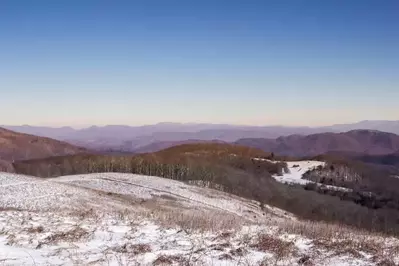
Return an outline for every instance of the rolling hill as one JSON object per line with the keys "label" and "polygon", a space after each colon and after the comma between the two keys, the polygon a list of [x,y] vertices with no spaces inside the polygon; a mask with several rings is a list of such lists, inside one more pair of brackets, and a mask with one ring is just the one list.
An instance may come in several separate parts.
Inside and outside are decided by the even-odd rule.
{"label": "rolling hill", "polygon": [[276,139],[252,138],[241,139],[235,142],[236,144],[248,146],[261,149],[265,151],[272,152],[280,155],[297,156],[313,156],[333,152],[341,152],[362,154],[371,155],[381,155],[393,153],[399,150],[399,136],[392,133],[383,132],[374,130],[354,130],[344,133],[324,133],[308,135],[308,136],[295,135],[284,137],[280,137]]}
{"label": "rolling hill", "polygon": [[[296,237],[306,238],[307,243],[312,243],[313,253],[304,253],[297,257],[297,248],[292,252],[272,258],[281,260],[281,265],[304,265],[303,260],[310,260],[319,265],[332,265],[355,258],[357,265],[373,265],[376,261],[382,265],[395,265],[385,263],[391,247],[370,242],[371,236],[357,243],[357,236],[377,232],[395,237],[399,235],[398,221],[399,217],[399,179],[359,162],[343,161],[305,160],[281,161],[285,158],[254,148],[226,143],[192,143],[175,146],[153,153],[114,156],[88,153],[18,161],[12,164],[19,175],[0,173],[0,196],[5,219],[4,226],[15,222],[15,216],[27,219],[33,215],[36,223],[17,223],[24,225],[15,232],[9,226],[7,230],[19,238],[0,238],[0,249],[4,250],[18,262],[26,262],[31,258],[20,253],[20,246],[34,254],[34,260],[47,261],[47,253],[53,248],[91,247],[74,254],[87,263],[92,262],[85,251],[95,255],[94,261],[100,264],[101,254],[118,254],[125,259],[134,258],[154,264],[168,259],[171,264],[197,256],[186,252],[184,245],[173,246],[176,257],[162,256],[170,249],[158,244],[173,228],[173,235],[185,232],[189,238],[197,236],[195,230],[221,231],[235,221],[242,221],[235,232],[252,225],[261,226],[266,230],[277,230],[259,239],[255,237],[262,231],[252,231],[253,240],[241,255],[236,255],[236,249],[242,250],[243,246],[236,246],[232,252],[226,247],[216,247],[218,251],[228,250],[230,257],[222,257],[222,253],[213,254],[213,243],[202,246],[213,261],[223,261],[223,265],[241,265],[234,263],[245,255],[253,259],[253,248],[260,246],[266,250],[275,245],[278,253],[285,244],[270,236],[295,233]],[[127,243],[138,236],[126,234],[126,241],[112,241],[113,236],[124,239],[124,232],[131,231],[125,227],[134,226],[134,232],[145,236],[148,232],[146,225],[150,224],[152,238],[142,242]],[[366,134],[356,138],[366,141],[379,143],[380,138],[361,132],[349,132],[349,135]],[[59,216],[81,221],[77,227],[57,222]],[[103,235],[103,226],[112,236],[94,240],[100,246],[94,246],[89,236]],[[49,216],[55,218],[49,223],[47,214],[41,214],[41,209],[55,213]],[[137,247],[143,248],[143,258],[134,253]],[[283,219],[269,227],[275,216]],[[156,250],[156,256],[148,257],[152,253],[145,250]],[[288,139],[297,140],[303,136],[292,136]],[[132,223],[132,217],[143,224]],[[99,253],[97,247],[106,247]],[[27,199],[15,195],[28,195]],[[18,234],[22,230],[30,233]],[[378,239],[382,243],[387,237]],[[65,246],[64,242],[74,244]],[[315,251],[319,247],[323,252]],[[236,235],[229,242],[235,241]],[[136,256],[129,257],[130,252]],[[64,260],[71,260],[64,256]]]}
{"label": "rolling hill", "polygon": [[222,265],[230,266],[261,265],[353,265],[361,266],[376,265],[394,265],[399,259],[397,252],[399,239],[338,224],[302,220],[293,214],[265,204],[220,191],[159,177],[116,173],[65,176],[51,179],[41,179],[29,176],[0,173],[0,206],[1,212],[0,225],[2,232],[0,239],[0,257],[4,265]]}
{"label": "rolling hill", "polygon": [[67,143],[53,139],[20,133],[19,133],[2,128],[0,128],[0,165],[9,165],[9,162],[21,160],[43,158],[55,156],[78,154],[87,151],[83,148],[77,147]]}
{"label": "rolling hill", "polygon": [[[398,189],[399,185],[399,179],[391,177],[389,173],[361,163],[348,160],[333,162],[333,169],[328,167],[332,164],[327,162],[325,171],[313,174],[321,180],[324,173],[338,178],[327,185],[338,187],[344,187],[344,191],[324,189],[324,181],[315,181],[323,185],[303,187],[302,182],[286,185],[286,181],[298,181],[307,169],[325,165],[323,160],[311,161],[298,159],[291,161],[283,161],[287,158],[271,154],[255,148],[224,143],[196,143],[176,146],[158,152],[136,155],[126,155],[80,154],[14,162],[13,166],[17,173],[45,178],[69,175],[114,172],[156,176],[185,182],[189,184],[218,190],[283,209],[305,219],[337,222],[361,228],[399,234],[399,227],[395,224],[399,216],[399,204],[394,203],[399,199]],[[340,184],[342,178],[346,178],[346,173],[354,173],[363,177],[358,181]],[[371,217],[380,217],[377,224]],[[371,212],[374,205],[379,207]],[[366,194],[357,195],[359,191]],[[353,187],[358,190],[352,192]],[[385,216],[388,210],[390,215]],[[374,193],[370,197],[369,192]]]}

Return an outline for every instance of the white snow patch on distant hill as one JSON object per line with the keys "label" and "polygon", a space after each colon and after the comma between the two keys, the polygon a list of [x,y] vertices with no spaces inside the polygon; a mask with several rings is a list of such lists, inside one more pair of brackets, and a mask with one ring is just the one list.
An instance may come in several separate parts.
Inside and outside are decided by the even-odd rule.
{"label": "white snow patch on distant hill", "polygon": [[[320,166],[325,166],[325,162],[317,161],[313,161],[283,161],[282,162],[287,164],[288,171],[285,172],[281,175],[273,175],[273,178],[277,181],[286,184],[294,184],[305,185],[311,183],[317,184],[317,185],[326,187],[331,190],[350,191],[350,189],[330,185],[326,185],[309,180],[303,178],[303,176],[307,171],[315,169]],[[266,159],[254,158],[255,160],[266,161],[273,163],[277,163],[281,161],[273,161]]]}
{"label": "white snow patch on distant hill", "polygon": [[295,184],[305,185],[309,183],[313,183],[319,185],[317,186],[322,186],[330,190],[343,191],[351,191],[351,189],[331,185],[327,185],[309,180],[303,178],[303,176],[307,171],[315,169],[320,166],[325,166],[325,162],[317,161],[287,161],[288,172],[283,173],[281,176],[277,175],[272,176],[277,180],[282,183]]}
{"label": "white snow patch on distant hill", "polygon": [[311,183],[312,181],[304,179],[302,179],[303,174],[310,170],[314,169],[320,166],[324,166],[325,164],[324,162],[316,161],[288,161],[287,164],[289,172],[285,173],[284,172],[282,176],[274,176],[275,179],[280,182],[285,183],[294,183],[304,185],[308,183]]}
{"label": "white snow patch on distant hill", "polygon": [[[274,175],[273,177],[278,181],[282,183],[295,184],[305,185],[309,183],[314,183],[314,182],[302,178],[304,173],[305,173],[310,170],[314,169],[320,166],[324,166],[326,162],[316,161],[282,161],[282,162],[287,164],[288,171],[284,171],[282,175]],[[263,161],[267,161],[271,163],[278,163],[281,161],[274,161],[266,159],[258,158],[253,158],[256,160]]]}

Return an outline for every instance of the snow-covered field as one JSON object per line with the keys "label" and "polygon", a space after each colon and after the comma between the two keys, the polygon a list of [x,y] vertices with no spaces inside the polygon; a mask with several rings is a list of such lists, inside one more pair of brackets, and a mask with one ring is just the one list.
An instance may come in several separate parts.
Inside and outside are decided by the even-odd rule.
{"label": "snow-covered field", "polygon": [[[395,250],[399,250],[399,241],[374,235],[367,235],[346,229],[301,221],[290,214],[272,207],[261,208],[259,203],[210,189],[193,186],[180,182],[156,177],[114,173],[67,176],[51,179],[43,179],[0,172],[0,265],[295,265],[311,262],[315,265],[375,265],[386,257],[395,260]],[[312,235],[318,230],[317,240]],[[375,248],[364,248],[371,245]]]}
{"label": "snow-covered field", "polygon": [[278,181],[284,183],[294,183],[304,185],[313,181],[311,181],[304,179],[302,179],[303,174],[307,172],[309,170],[317,168],[319,166],[324,166],[325,162],[315,161],[291,161],[293,162],[288,161],[287,164],[289,170],[290,171],[285,173],[284,172],[282,176],[275,176],[274,178]]}
{"label": "snow-covered field", "polygon": [[[294,184],[305,185],[309,183],[314,183],[318,185],[323,186],[329,189],[333,190],[350,191],[350,189],[330,185],[326,185],[302,178],[307,171],[312,170],[320,166],[324,166],[326,162],[317,161],[313,161],[284,161],[287,165],[288,170],[281,175],[274,175],[273,177],[276,181],[287,184]],[[275,161],[265,159],[255,158],[257,160],[265,160],[275,164]]]}

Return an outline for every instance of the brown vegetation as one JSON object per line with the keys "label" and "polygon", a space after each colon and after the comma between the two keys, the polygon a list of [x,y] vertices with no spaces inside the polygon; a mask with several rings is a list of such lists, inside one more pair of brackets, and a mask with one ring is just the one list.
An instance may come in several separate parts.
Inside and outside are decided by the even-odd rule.
{"label": "brown vegetation", "polygon": [[189,144],[170,148],[156,153],[133,156],[113,156],[80,154],[80,155],[57,157],[40,160],[32,160],[13,163],[17,173],[46,177],[53,177],[63,175],[102,172],[122,172],[158,176],[182,181],[217,189],[266,204],[278,207],[293,213],[304,219],[330,221],[388,233],[399,233],[399,227],[396,222],[399,218],[399,211],[371,208],[360,205],[353,201],[343,201],[336,195],[326,195],[311,191],[304,190],[302,186],[288,186],[276,182],[270,175],[281,174],[286,164],[266,161],[254,160],[255,157],[271,158],[271,154],[247,147],[225,144]]}
{"label": "brown vegetation", "polygon": [[375,167],[357,162],[335,160],[328,163],[323,167],[311,170],[304,174],[304,178],[326,185],[348,188],[350,190],[330,190],[324,186],[319,186],[312,184],[307,185],[304,189],[316,191],[320,193],[332,195],[338,197],[342,200],[352,201],[363,206],[373,209],[394,209],[399,211],[399,179],[390,175],[389,171],[385,171],[379,167]]}
{"label": "brown vegetation", "polygon": [[182,256],[176,255],[160,255],[153,263],[153,265],[171,265],[175,263],[178,263],[178,265],[189,265],[187,259]]}
{"label": "brown vegetation", "polygon": [[253,247],[260,251],[267,252],[271,252],[282,258],[287,257],[288,255],[293,253],[295,248],[294,243],[281,240],[275,236],[267,235],[268,234],[264,234],[260,235],[255,243],[250,246]]}
{"label": "brown vegetation", "polygon": [[[82,148],[76,147],[67,143],[47,138],[41,137],[25,134],[15,132],[0,128],[0,160],[7,161],[13,161],[30,159],[37,158],[44,158],[52,156],[69,155],[80,153],[86,151]],[[0,167],[2,167],[3,163]]]}
{"label": "brown vegetation", "polygon": [[133,255],[137,255],[147,253],[152,251],[151,248],[151,246],[147,244],[132,244],[126,243],[121,246],[112,248],[113,251],[119,253],[129,253]]}
{"label": "brown vegetation", "polygon": [[11,172],[11,173],[15,171],[13,166],[12,163],[4,160],[0,160],[0,172]]}
{"label": "brown vegetation", "polygon": [[58,232],[54,234],[50,235],[45,238],[45,242],[46,244],[50,243],[65,242],[72,242],[80,240],[80,239],[88,236],[90,232],[78,226],[74,228],[64,232]]}
{"label": "brown vegetation", "polygon": [[311,156],[328,153],[329,152],[339,152],[375,155],[390,154],[399,150],[399,136],[394,134],[372,130],[355,130],[343,133],[322,133],[305,136],[296,135],[284,137],[280,137],[276,139],[250,139],[252,138],[238,140],[235,143],[261,149],[270,152],[274,152],[279,155],[300,156]]}

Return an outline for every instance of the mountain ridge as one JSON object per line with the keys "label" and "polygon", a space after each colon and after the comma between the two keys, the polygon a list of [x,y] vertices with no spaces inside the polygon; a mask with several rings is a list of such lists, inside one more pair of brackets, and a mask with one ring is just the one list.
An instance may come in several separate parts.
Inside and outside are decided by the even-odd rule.
{"label": "mountain ridge", "polygon": [[113,150],[120,150],[126,152],[135,152],[153,146],[161,146],[165,143],[179,142],[193,140],[210,141],[217,140],[225,142],[234,142],[243,139],[253,138],[272,139],[277,139],[280,137],[286,137],[295,138],[301,135],[309,135],[321,133],[337,133],[360,129],[371,130],[376,130],[399,134],[399,121],[371,120],[365,120],[351,124],[339,124],[330,126],[316,127],[266,126],[252,126],[220,124],[192,123],[182,123],[162,122],[157,124],[140,126],[117,125],[93,126],[81,129],[74,129],[70,127],[50,128],[52,127],[18,126],[5,126],[6,128],[23,133],[47,137],[67,142],[73,145],[81,146],[86,148],[100,151]]}
{"label": "mountain ridge", "polygon": [[293,135],[285,137],[280,137],[276,139],[257,138],[259,139],[251,138],[241,139],[233,143],[243,145],[261,149],[265,151],[276,153],[280,155],[297,156],[313,156],[333,152],[342,152],[359,153],[369,155],[381,155],[393,153],[399,151],[399,135],[391,133],[374,130],[363,130],[353,130],[342,133],[334,133],[328,132],[303,136],[297,135]]}
{"label": "mountain ridge", "polygon": [[2,161],[2,165],[8,165],[10,162],[20,160],[41,158],[64,155],[71,155],[87,151],[83,148],[74,146],[68,143],[54,139],[16,132],[6,129],[0,127],[0,160]]}

